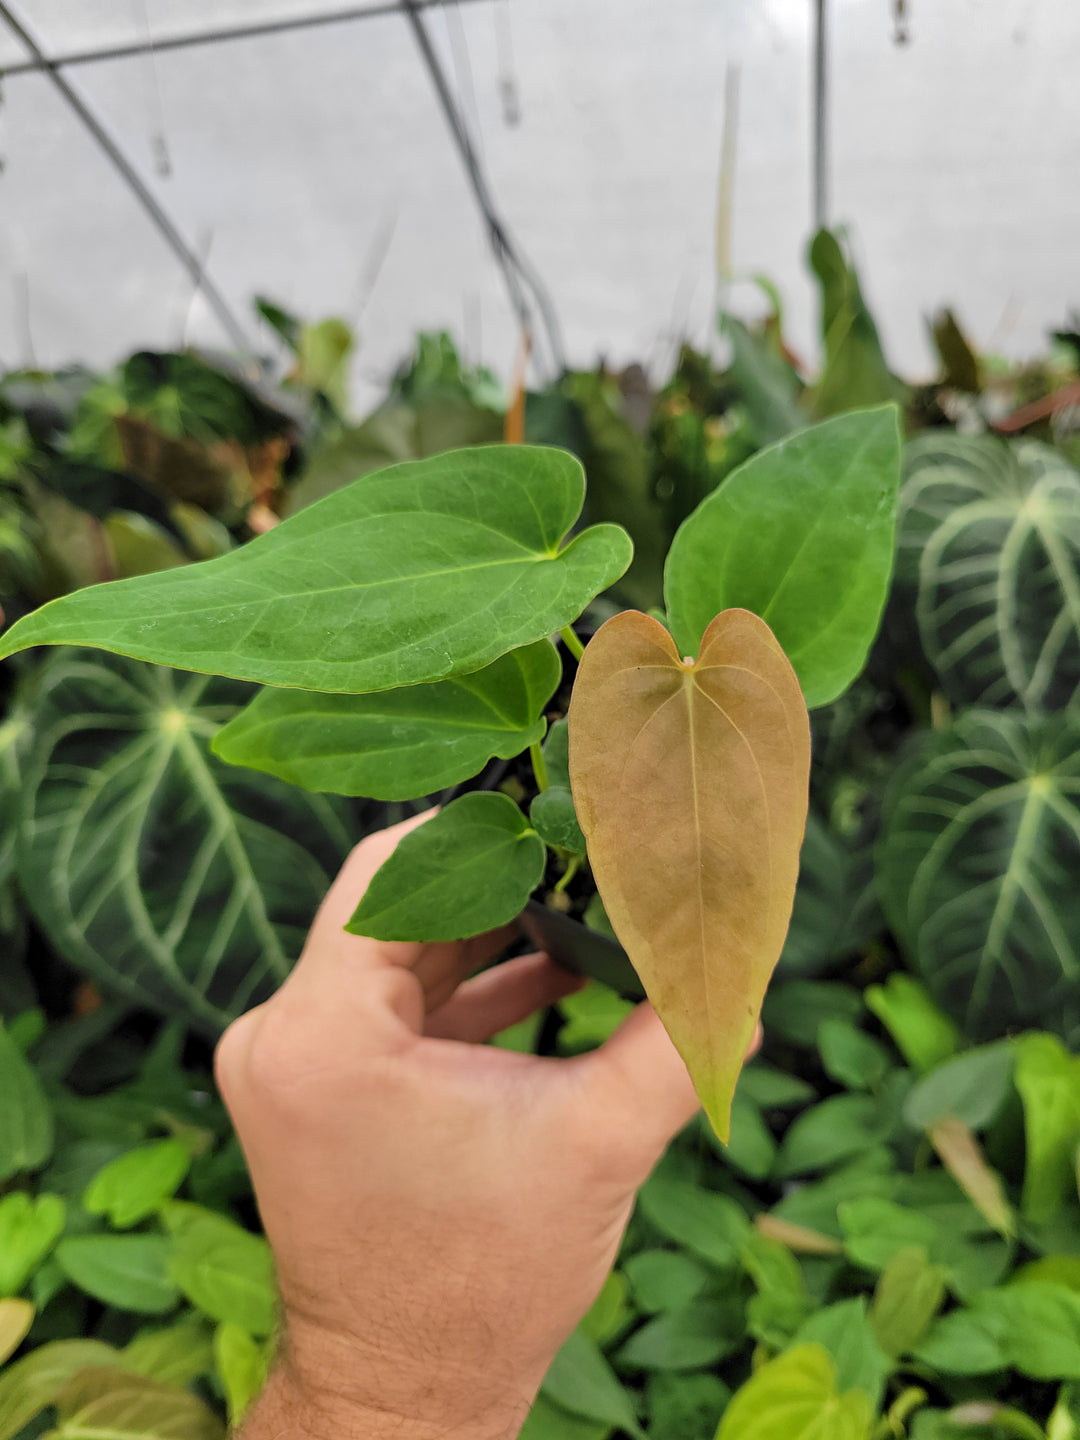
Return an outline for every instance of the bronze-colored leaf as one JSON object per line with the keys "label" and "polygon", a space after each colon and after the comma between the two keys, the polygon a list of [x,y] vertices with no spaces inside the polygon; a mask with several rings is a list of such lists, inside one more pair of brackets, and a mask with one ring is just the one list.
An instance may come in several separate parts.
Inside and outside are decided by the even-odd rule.
{"label": "bronze-colored leaf", "polygon": [[688,1069],[715,1130],[726,1141],[732,1094],[790,918],[807,807],[810,737],[806,707],[793,670],[767,624],[743,609],[720,613],[705,630],[697,660],[682,659],[665,627],[635,610],[618,614],[597,632],[580,664],[569,715],[571,785],[594,875],[610,920]]}

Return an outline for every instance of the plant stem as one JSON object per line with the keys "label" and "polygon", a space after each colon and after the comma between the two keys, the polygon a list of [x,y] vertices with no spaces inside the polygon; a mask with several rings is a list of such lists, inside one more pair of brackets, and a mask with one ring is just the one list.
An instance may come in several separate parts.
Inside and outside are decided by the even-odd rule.
{"label": "plant stem", "polygon": [[534,774],[539,791],[545,791],[549,786],[549,779],[546,764],[544,760],[540,743],[536,742],[530,746],[530,757]]}
{"label": "plant stem", "polygon": [[578,854],[573,854],[569,857],[565,871],[553,887],[556,893],[563,893],[580,868],[585,857]]}
{"label": "plant stem", "polygon": [[584,646],[570,625],[561,628],[560,635],[567,648],[576,661],[580,661],[584,654]]}

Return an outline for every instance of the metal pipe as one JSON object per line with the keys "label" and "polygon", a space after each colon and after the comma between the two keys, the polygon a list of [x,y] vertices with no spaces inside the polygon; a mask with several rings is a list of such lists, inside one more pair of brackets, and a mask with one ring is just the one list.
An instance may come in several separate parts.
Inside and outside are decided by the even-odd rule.
{"label": "metal pipe", "polygon": [[815,232],[827,226],[828,222],[828,22],[828,0],[815,0],[814,70],[813,79],[813,196]]}

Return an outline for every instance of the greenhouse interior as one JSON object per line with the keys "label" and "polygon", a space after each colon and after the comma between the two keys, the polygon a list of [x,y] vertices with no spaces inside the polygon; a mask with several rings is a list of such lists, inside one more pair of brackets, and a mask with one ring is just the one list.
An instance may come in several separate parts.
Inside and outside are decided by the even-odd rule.
{"label": "greenhouse interior", "polygon": [[1048,0],[0,0],[0,1440],[869,1440],[1080,1440],[1080,206],[1062,186],[1080,164],[1080,9]]}

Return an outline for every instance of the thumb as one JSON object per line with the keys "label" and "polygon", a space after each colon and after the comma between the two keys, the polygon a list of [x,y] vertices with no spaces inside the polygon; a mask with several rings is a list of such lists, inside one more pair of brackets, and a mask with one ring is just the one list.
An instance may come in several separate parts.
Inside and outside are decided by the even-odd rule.
{"label": "thumb", "polygon": [[672,1138],[687,1124],[701,1106],[685,1066],[651,1004],[643,1001],[602,1047],[578,1059],[583,1087],[587,1094],[595,1133],[606,1134],[641,1160],[647,1172]]}

